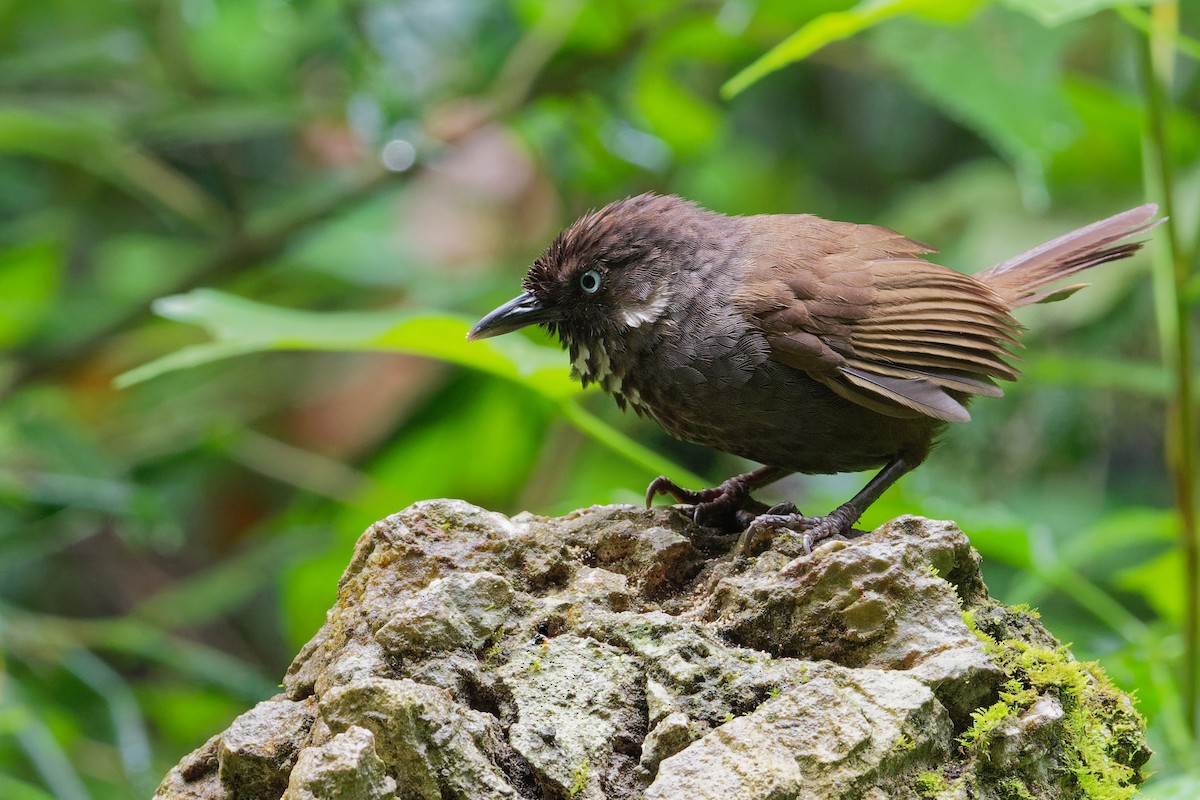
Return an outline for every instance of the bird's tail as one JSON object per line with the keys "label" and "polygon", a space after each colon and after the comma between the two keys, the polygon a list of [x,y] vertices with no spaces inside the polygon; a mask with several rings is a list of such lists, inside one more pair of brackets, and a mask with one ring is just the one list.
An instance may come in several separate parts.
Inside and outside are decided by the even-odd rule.
{"label": "bird's tail", "polygon": [[1130,256],[1142,247],[1142,241],[1124,242],[1128,237],[1147,231],[1162,221],[1153,219],[1159,210],[1156,204],[1148,203],[1080,228],[981,272],[973,276],[986,283],[1014,308],[1040,302],[1048,302],[1063,299],[1086,284],[1080,284],[1043,292],[1037,290],[1050,283],[1098,265]]}

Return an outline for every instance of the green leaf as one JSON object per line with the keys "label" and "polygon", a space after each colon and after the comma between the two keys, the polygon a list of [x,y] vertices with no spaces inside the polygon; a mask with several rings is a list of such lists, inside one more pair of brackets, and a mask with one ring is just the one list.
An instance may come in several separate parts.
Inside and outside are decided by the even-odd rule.
{"label": "green leaf", "polygon": [[[671,146],[674,155],[684,160],[713,145],[725,125],[720,109],[710,101],[710,87],[698,78],[699,63],[715,64],[722,68],[738,41],[707,19],[677,25],[661,34],[645,49],[637,72],[634,99],[638,111],[653,132]],[[686,63],[688,70],[680,69]]]}
{"label": "green leaf", "polygon": [[24,339],[48,313],[55,298],[60,281],[62,261],[58,246],[50,242],[36,242],[0,251],[0,347],[9,346]]}
{"label": "green leaf", "polygon": [[712,142],[722,122],[714,108],[690,92],[668,74],[666,64],[647,63],[639,74],[636,95],[637,108],[649,123],[652,130],[682,156],[694,155]]}
{"label": "green leaf", "polygon": [[146,715],[156,733],[156,742],[160,749],[173,746],[180,752],[184,752],[216,731],[228,726],[230,721],[246,710],[243,703],[212,687],[165,676],[154,675],[138,684],[137,691]]}
{"label": "green leaf", "polygon": [[316,31],[328,30],[338,24],[336,5],[323,3],[306,4],[304,11],[289,3],[250,3],[225,1],[204,4],[202,11],[194,12],[192,22],[184,28],[181,40],[191,61],[202,74],[225,94],[246,93],[275,98],[283,94],[299,65],[305,40],[314,38]]}
{"label": "green leaf", "polygon": [[794,34],[738,73],[722,87],[721,94],[727,99],[732,98],[767,75],[804,58],[832,43],[851,37],[885,21],[903,15],[912,15],[945,22],[955,22],[969,17],[981,4],[982,0],[868,0],[846,11],[832,12],[820,15],[802,27]]}
{"label": "green leaf", "polygon": [[[273,306],[209,289],[161,298],[153,307],[161,316],[203,327],[216,339],[212,342],[188,347],[118,376],[115,383],[123,388],[168,372],[244,354],[274,350],[364,350],[398,352],[433,358],[477,370],[510,380],[555,403],[567,420],[600,443],[634,463],[655,474],[670,474],[689,485],[704,486],[707,482],[644,447],[585,410],[574,400],[583,390],[568,376],[560,350],[536,345],[518,336],[469,342],[465,338],[472,322],[465,318],[444,314],[391,311],[363,312],[314,312]],[[388,490],[388,503],[396,503],[395,493]],[[444,447],[444,436],[436,446]]]}
{"label": "green leaf", "polygon": [[1076,139],[1080,124],[1062,89],[1062,56],[1076,29],[1050,30],[1022,15],[992,8],[963,26],[952,29],[907,19],[879,29],[871,39],[875,52],[898,68],[942,111],[988,140],[1015,167],[1028,203],[1043,206],[1046,198],[1044,171],[1049,159]]}
{"label": "green leaf", "polygon": [[1161,773],[1153,775],[1143,788],[1143,796],[1149,800],[1194,800],[1200,796],[1200,771],[1193,771],[1189,773],[1172,775],[1167,773]]}
{"label": "green leaf", "polygon": [[38,787],[9,776],[0,774],[0,795],[11,800],[54,800],[54,796]]}
{"label": "green leaf", "polygon": [[[1179,53],[1200,62],[1200,39],[1180,33],[1177,29],[1162,31],[1154,23],[1149,13],[1144,10],[1128,5],[1121,4],[1116,7],[1118,14],[1132,27],[1148,37],[1157,38],[1163,41],[1170,41]],[[1145,0],[1147,4],[1152,4],[1152,0]]]}
{"label": "green leaf", "polygon": [[1107,513],[1084,533],[1072,539],[1064,548],[1064,554],[1076,563],[1084,563],[1092,559],[1096,554],[1117,552],[1125,548],[1141,547],[1147,544],[1168,544],[1178,539],[1180,521],[1170,509],[1132,506],[1111,511]]}
{"label": "green leaf", "polygon": [[[0,700],[5,708],[17,707],[22,710],[23,725],[15,733],[14,738],[53,796],[65,800],[87,800],[90,796],[81,778],[73,766],[67,753],[56,739],[48,723],[26,699],[30,694],[11,673],[6,673],[6,693]],[[37,798],[35,793],[24,791],[24,786],[9,787],[0,782],[0,787],[17,789],[16,797]]]}
{"label": "green leaf", "polygon": [[[1028,360],[1023,368],[1026,384],[1030,386],[1041,384],[1054,384],[1101,389],[1107,391],[1120,391],[1164,399],[1169,391],[1170,379],[1163,365],[1153,362],[1090,356],[1079,354],[1042,354]],[[1024,391],[1019,383],[1015,390]]]}
{"label": "green leaf", "polygon": [[1124,5],[1151,5],[1155,0],[998,0],[1003,5],[1026,14],[1035,19],[1045,26],[1057,26],[1087,17],[1100,11]]}
{"label": "green leaf", "polygon": [[151,762],[151,747],[146,723],[131,686],[125,678],[87,648],[72,648],[62,656],[61,665],[94,692],[107,708],[114,734],[114,744],[125,774],[137,789],[136,793],[143,796],[154,791],[156,783]]}
{"label": "green leaf", "polygon": [[465,340],[472,320],[447,314],[393,311],[357,312],[315,312],[277,307],[209,289],[199,289],[183,295],[164,297],[154,303],[154,310],[163,317],[204,327],[216,341],[192,346],[126,372],[115,380],[121,389],[165,373],[248,353],[275,350],[346,350],[399,352],[438,359],[513,380],[557,401],[578,394],[582,389],[567,375],[562,354],[556,349],[535,345],[519,336],[471,343]]}
{"label": "green leaf", "polygon": [[144,197],[207,230],[220,230],[226,226],[227,213],[202,189],[187,177],[132,144],[122,141],[108,124],[86,115],[70,116],[47,113],[26,108],[0,107],[0,153],[15,153],[65,163],[109,181],[137,196]]}
{"label": "green leaf", "polygon": [[1117,585],[1121,588],[1141,595],[1160,617],[1174,624],[1180,624],[1185,616],[1184,602],[1186,593],[1182,581],[1184,573],[1183,557],[1179,550],[1173,549],[1162,553],[1157,557],[1122,571],[1118,576]]}
{"label": "green leaf", "polygon": [[257,99],[221,97],[198,103],[193,101],[162,111],[147,119],[138,121],[134,133],[151,142],[161,141],[172,146],[219,143],[256,136],[279,135],[296,128],[301,117],[301,109],[288,98]]}

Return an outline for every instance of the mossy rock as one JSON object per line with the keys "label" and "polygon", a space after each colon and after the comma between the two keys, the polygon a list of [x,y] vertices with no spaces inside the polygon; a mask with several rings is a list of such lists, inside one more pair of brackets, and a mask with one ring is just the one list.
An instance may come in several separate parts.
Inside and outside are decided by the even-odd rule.
{"label": "mossy rock", "polygon": [[595,506],[555,519],[523,515],[510,518],[455,501],[422,502],[371,527],[360,540],[323,628],[297,657],[284,680],[285,694],[261,703],[170,771],[157,798],[471,800],[496,798],[754,800],[1113,800],[1134,796],[1147,757],[1143,719],[1096,665],[1076,661],[1028,609],[1003,607],[989,598],[968,538],[953,524],[905,516],[855,539],[826,541],[782,576],[780,569],[800,552],[785,535],[757,558],[742,557],[733,537],[698,528],[679,509]]}

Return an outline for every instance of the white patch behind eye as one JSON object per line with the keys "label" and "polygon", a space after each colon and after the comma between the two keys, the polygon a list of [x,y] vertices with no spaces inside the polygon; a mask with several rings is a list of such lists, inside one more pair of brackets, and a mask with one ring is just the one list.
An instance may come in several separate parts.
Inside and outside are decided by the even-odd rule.
{"label": "white patch behind eye", "polygon": [[655,292],[643,305],[622,309],[621,315],[622,321],[628,328],[635,328],[641,325],[657,321],[662,315],[668,303],[667,292],[661,290]]}

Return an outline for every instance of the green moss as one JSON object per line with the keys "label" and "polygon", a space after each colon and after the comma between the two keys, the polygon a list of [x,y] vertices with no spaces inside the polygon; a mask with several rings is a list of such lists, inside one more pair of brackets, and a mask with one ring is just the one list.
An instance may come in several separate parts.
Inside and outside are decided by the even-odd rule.
{"label": "green moss", "polygon": [[1014,777],[1002,779],[997,785],[997,795],[1002,800],[1036,800],[1035,796],[1031,793],[1026,785],[1020,778]]}
{"label": "green moss", "polygon": [[964,623],[971,632],[986,645],[995,645],[996,643],[992,637],[980,630],[976,620],[976,609],[970,609],[961,611],[961,615]]}
{"label": "green moss", "polygon": [[930,771],[919,774],[916,778],[916,791],[923,800],[933,800],[949,788],[949,783],[940,771]]}
{"label": "green moss", "polygon": [[[1133,797],[1142,778],[1138,768],[1148,755],[1144,742],[1144,722],[1128,698],[1115,687],[1098,664],[1075,661],[1065,647],[1045,647],[1010,637],[1000,641],[982,629],[975,610],[963,611],[963,621],[984,644],[986,652],[1007,675],[995,704],[972,712],[972,723],[958,741],[985,766],[995,730],[1008,719],[1020,717],[1045,693],[1056,697],[1064,710],[1060,760],[1072,774],[1084,796],[1092,800],[1120,800]],[[990,632],[1020,629],[1037,616],[1027,608],[1006,610],[1001,619],[992,614],[988,624]],[[1013,776],[999,783],[1004,800],[1022,800],[1033,797],[1026,785]]]}
{"label": "green moss", "polygon": [[1021,615],[1025,615],[1037,620],[1041,619],[1040,614],[1037,610],[1025,603],[1019,603],[1008,607],[1009,611]]}
{"label": "green moss", "polygon": [[493,641],[484,654],[483,667],[486,670],[492,667],[503,651],[504,629],[497,629],[493,635]]}
{"label": "green moss", "polygon": [[572,773],[572,784],[569,790],[570,797],[576,797],[585,789],[590,779],[590,761],[585,757]]}
{"label": "green moss", "polygon": [[759,659],[757,654],[752,651],[739,648],[730,650],[733,656],[744,663],[753,664],[757,663]]}
{"label": "green moss", "polygon": [[1007,719],[1015,715],[1014,708],[1002,700],[990,706],[971,712],[972,724],[959,738],[959,742],[965,747],[986,758],[991,741],[991,737],[994,730]]}

